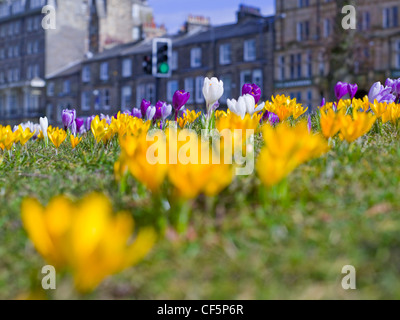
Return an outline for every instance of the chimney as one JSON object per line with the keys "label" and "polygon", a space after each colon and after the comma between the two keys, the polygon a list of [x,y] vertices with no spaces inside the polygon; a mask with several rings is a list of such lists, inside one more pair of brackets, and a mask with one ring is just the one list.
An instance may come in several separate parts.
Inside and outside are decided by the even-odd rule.
{"label": "chimney", "polygon": [[197,16],[189,15],[188,19],[183,27],[183,31],[187,33],[191,32],[195,30],[205,30],[209,29],[210,25],[210,19],[203,16]]}
{"label": "chimney", "polygon": [[90,5],[89,29],[89,49],[88,47],[89,52],[93,53],[98,53],[99,51],[99,17],[97,11],[97,5],[96,0],[91,0]]}
{"label": "chimney", "polygon": [[241,4],[239,7],[239,11],[237,13],[237,22],[240,23],[245,20],[249,18],[258,18],[262,17],[262,16],[260,8],[249,6]]}

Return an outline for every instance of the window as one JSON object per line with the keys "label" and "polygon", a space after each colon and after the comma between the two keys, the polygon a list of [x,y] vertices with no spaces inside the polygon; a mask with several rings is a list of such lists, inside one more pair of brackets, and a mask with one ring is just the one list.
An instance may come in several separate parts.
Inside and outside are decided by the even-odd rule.
{"label": "window", "polygon": [[263,73],[261,69],[256,69],[252,71],[248,70],[242,71],[240,74],[240,91],[244,84],[255,84],[261,88],[263,88]]}
{"label": "window", "polygon": [[88,65],[87,65],[83,67],[82,72],[82,81],[86,83],[89,82],[90,82],[91,74],[90,66]]}
{"label": "window", "polygon": [[298,0],[298,7],[300,8],[309,6],[309,0]]}
{"label": "window", "polygon": [[325,74],[325,68],[324,53],[322,52],[320,52],[318,56],[319,70],[319,72],[320,76],[324,76]]}
{"label": "window", "polygon": [[254,39],[250,40],[248,40],[244,42],[244,61],[252,61],[256,60],[256,43]]}
{"label": "window", "polygon": [[122,65],[122,76],[125,77],[131,77],[132,75],[132,60],[129,58],[127,58],[123,60]]}
{"label": "window", "polygon": [[309,30],[309,21],[303,21],[305,22],[301,22],[297,23],[297,39],[299,42],[308,40],[309,38],[310,33]]}
{"label": "window", "polygon": [[132,100],[132,90],[130,86],[126,86],[122,88],[121,97],[121,106],[122,110],[126,110],[131,108]]}
{"label": "window", "polygon": [[39,41],[36,40],[33,44],[33,53],[38,53],[39,51]]}
{"label": "window", "polygon": [[302,59],[301,54],[291,54],[290,57],[290,78],[293,79],[299,79],[302,75],[302,66],[301,61]]}
{"label": "window", "polygon": [[285,58],[284,56],[280,56],[279,59],[279,80],[284,81],[285,79]]}
{"label": "window", "polygon": [[370,12],[366,11],[367,12],[363,12],[362,16],[362,20],[361,29],[365,31],[370,30],[371,26],[371,19]]}
{"label": "window", "polygon": [[329,18],[325,18],[327,19],[324,19],[324,36],[325,38],[330,37],[331,33],[331,20]]}
{"label": "window", "polygon": [[400,69],[400,40],[398,40],[397,42],[396,55],[395,53],[396,59],[396,68]]}
{"label": "window", "polygon": [[232,77],[229,75],[224,75],[226,76],[221,76],[220,80],[223,81],[224,85],[224,93],[220,100],[222,103],[226,104],[227,100],[232,98]]}
{"label": "window", "polygon": [[389,8],[384,8],[383,11],[383,28],[388,28],[397,27],[398,25],[398,7],[396,6]]}
{"label": "window", "polygon": [[312,98],[313,100],[312,92],[313,91],[309,90],[307,92],[307,105],[309,108],[310,110],[312,107]]}
{"label": "window", "polygon": [[172,53],[171,62],[171,70],[177,70],[178,68],[178,53],[177,51],[173,51]]}
{"label": "window", "polygon": [[86,92],[82,92],[81,101],[81,107],[83,111],[89,111],[90,109],[90,92],[84,91]]}
{"label": "window", "polygon": [[146,85],[146,100],[153,102],[154,102],[156,97],[155,96],[155,85],[152,83]]}
{"label": "window", "polygon": [[195,95],[195,99],[196,103],[203,103],[204,101],[204,97],[202,91],[204,83],[204,77],[196,77],[196,84]]}
{"label": "window", "polygon": [[100,64],[100,80],[107,81],[109,79],[109,75],[108,72],[109,74],[108,67],[109,67],[108,62],[104,62]]}
{"label": "window", "polygon": [[53,117],[53,105],[51,104],[47,104],[46,109],[46,115],[50,123],[52,121]]}
{"label": "window", "polygon": [[171,80],[167,82],[167,100],[168,102],[172,102],[173,96],[175,92],[179,90],[179,84],[177,80]]}
{"label": "window", "polygon": [[55,86],[54,82],[49,82],[47,88],[47,95],[51,97],[54,96],[54,92]]}
{"label": "window", "polygon": [[307,54],[306,71],[307,69],[307,78],[311,78],[312,76],[312,52],[309,51]]}
{"label": "window", "polygon": [[231,62],[231,58],[232,54],[231,53],[231,44],[224,44],[220,46],[220,64],[223,65],[230,64]]}
{"label": "window", "polygon": [[133,27],[132,30],[132,39],[133,41],[137,41],[140,40],[140,28],[138,27]]}
{"label": "window", "polygon": [[146,98],[146,92],[145,85],[141,84],[142,85],[138,85],[136,89],[136,106],[139,108],[141,104],[142,100]]}
{"label": "window", "polygon": [[202,53],[201,48],[192,48],[191,51],[191,66],[192,68],[201,67],[202,63],[201,64],[202,57]]}
{"label": "window", "polygon": [[94,109],[96,110],[100,110],[101,108],[101,91],[97,90],[93,90],[95,91],[93,93],[95,97],[94,104]]}
{"label": "window", "polygon": [[184,83],[185,91],[190,93],[190,97],[188,101],[188,103],[193,103],[194,101],[193,97],[194,91],[194,79],[192,78],[186,78],[184,81]]}
{"label": "window", "polygon": [[107,89],[106,88],[103,92],[102,98],[103,98],[102,104],[104,109],[108,110],[109,109],[110,109],[111,102],[110,91]]}
{"label": "window", "polygon": [[65,80],[63,84],[63,93],[65,94],[69,94],[71,91],[71,84],[69,80]]}

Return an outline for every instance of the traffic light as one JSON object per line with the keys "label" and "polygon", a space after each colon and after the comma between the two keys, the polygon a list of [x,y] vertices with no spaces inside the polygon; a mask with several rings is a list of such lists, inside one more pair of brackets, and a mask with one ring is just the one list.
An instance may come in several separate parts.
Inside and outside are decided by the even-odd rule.
{"label": "traffic light", "polygon": [[153,75],[157,77],[171,77],[171,66],[170,66],[172,51],[172,44],[170,39],[161,38],[157,38],[153,40]]}
{"label": "traffic light", "polygon": [[147,74],[152,74],[152,60],[151,56],[147,55],[148,56],[144,56],[143,63],[143,71]]}

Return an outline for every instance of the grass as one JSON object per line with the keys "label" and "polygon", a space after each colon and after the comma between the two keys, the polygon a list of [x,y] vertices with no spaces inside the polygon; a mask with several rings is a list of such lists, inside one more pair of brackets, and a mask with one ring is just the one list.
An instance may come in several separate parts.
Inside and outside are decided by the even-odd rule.
{"label": "grass", "polygon": [[[385,126],[378,132],[374,129],[367,135],[350,145],[337,139],[331,141],[332,149],[327,155],[301,166],[282,184],[267,192],[263,190],[255,176],[239,177],[219,196],[213,199],[200,198],[191,204],[193,208],[189,230],[184,235],[178,235],[170,230],[142,263],[108,279],[92,294],[84,298],[93,299],[400,299],[400,293],[400,155],[400,144],[398,132],[390,126]],[[28,142],[28,156],[23,149],[15,152],[11,160],[5,152],[0,163],[0,299],[12,299],[28,291],[32,283],[40,284],[41,268],[46,264],[34,249],[21,225],[20,205],[24,196],[33,196],[45,204],[54,196],[61,194],[77,199],[92,191],[101,191],[112,199],[115,210],[129,210],[139,222],[151,207],[151,198],[129,177],[126,190],[121,190],[113,175],[113,167],[119,152],[117,145],[106,147],[99,145],[92,150],[90,138],[85,140],[74,152],[67,140],[61,147],[56,157],[53,147],[45,148],[42,143]],[[344,291],[341,286],[341,268],[346,265],[353,265],[357,271],[357,290]],[[67,281],[59,279],[58,289],[49,296],[54,299],[71,297]]]}

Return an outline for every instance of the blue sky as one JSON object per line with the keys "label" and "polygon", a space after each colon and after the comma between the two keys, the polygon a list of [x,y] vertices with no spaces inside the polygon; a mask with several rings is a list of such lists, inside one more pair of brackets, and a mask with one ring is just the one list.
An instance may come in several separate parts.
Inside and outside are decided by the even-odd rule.
{"label": "blue sky", "polygon": [[184,23],[189,14],[196,15],[201,15],[210,18],[213,25],[217,25],[236,22],[236,12],[241,4],[253,6],[260,8],[263,15],[269,15],[274,13],[274,0],[148,0],[149,5],[153,8],[154,12],[155,22],[158,24],[165,24],[169,33],[176,33]]}

